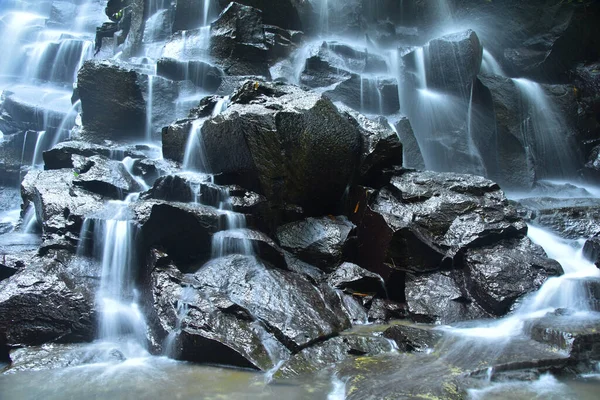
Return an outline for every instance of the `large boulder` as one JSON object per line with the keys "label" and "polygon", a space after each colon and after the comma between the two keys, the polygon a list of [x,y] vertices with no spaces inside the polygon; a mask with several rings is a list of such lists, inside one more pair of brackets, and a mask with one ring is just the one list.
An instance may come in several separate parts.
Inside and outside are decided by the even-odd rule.
{"label": "large boulder", "polygon": [[212,1],[196,0],[175,0],[175,10],[173,18],[173,32],[190,30],[198,28],[211,22],[217,15],[217,10],[218,4]]}
{"label": "large boulder", "polygon": [[[264,195],[277,207],[287,204],[296,204],[304,208],[307,213],[321,215],[334,212],[348,185],[352,180],[358,166],[362,141],[362,135],[356,126],[337,110],[329,100],[317,94],[306,92],[294,86],[248,81],[234,94],[226,111],[204,122],[200,131],[204,149],[205,163],[210,173],[237,176],[240,185]],[[182,154],[185,142],[180,135],[172,134],[169,127],[166,136],[163,130],[163,147],[170,149],[169,154]],[[180,128],[185,135],[186,127]],[[187,122],[188,133],[191,123]]]}
{"label": "large boulder", "polygon": [[525,293],[535,291],[546,281],[548,277],[561,275],[563,271],[561,266],[554,260],[548,259],[541,247],[535,245],[527,238],[500,241],[494,245],[473,249],[469,249],[465,252],[464,259],[466,284],[471,294],[486,311],[495,315],[503,315],[509,311],[512,304]]}
{"label": "large boulder", "polygon": [[210,53],[229,75],[251,75],[255,74],[270,77],[267,63],[268,51],[262,16],[262,12],[258,9],[233,2],[226,7],[215,22],[211,23]]}
{"label": "large boulder", "polygon": [[[483,48],[477,34],[471,29],[443,36],[432,40],[423,48],[424,58],[424,64],[427,88],[456,93],[464,97],[468,97],[472,86],[481,66],[483,54]],[[416,50],[403,57],[404,61],[408,68],[417,71],[420,67],[418,57],[420,50]]]}
{"label": "large boulder", "polygon": [[[354,195],[357,206],[351,220],[358,226],[358,247],[357,262],[363,267],[380,274],[387,280],[389,297],[407,302],[409,313],[417,320],[450,322],[505,314],[518,298],[537,289],[550,276],[561,274],[562,270],[558,264],[547,259],[542,249],[525,238],[527,227],[496,184],[482,177],[448,173],[420,172],[397,170],[391,176],[390,183],[378,192],[361,190]],[[402,274],[398,280],[396,270]]]}
{"label": "large boulder", "polygon": [[38,345],[49,342],[70,342],[90,341],[95,337],[97,316],[94,301],[94,295],[100,271],[90,266],[84,277],[79,269],[84,261],[79,259],[72,265],[62,256],[43,258],[34,257],[25,261],[25,267],[11,277],[0,282],[0,346]]}
{"label": "large boulder", "polygon": [[81,187],[91,192],[99,194],[103,196],[123,200],[128,194],[141,191],[141,186],[129,173],[122,162],[113,160],[100,156],[83,157],[77,155],[73,155],[74,173],[73,185]]}
{"label": "large boulder", "polygon": [[[164,337],[172,333],[177,358],[269,370],[292,352],[296,352],[336,334],[349,327],[350,323],[341,306],[338,295],[325,285],[315,286],[298,274],[268,267],[253,257],[233,255],[210,261],[193,274],[181,274],[173,265],[157,266],[151,276],[153,288],[151,304],[156,312],[150,314],[150,324],[156,332],[157,337]],[[188,310],[182,313],[178,310]]]}
{"label": "large boulder", "polygon": [[92,60],[84,63],[78,74],[78,93],[81,101],[82,113],[82,122],[86,133],[92,138],[109,138],[118,139],[124,137],[144,137],[146,129],[146,102],[144,98],[144,86],[139,73],[110,61],[102,61]]}

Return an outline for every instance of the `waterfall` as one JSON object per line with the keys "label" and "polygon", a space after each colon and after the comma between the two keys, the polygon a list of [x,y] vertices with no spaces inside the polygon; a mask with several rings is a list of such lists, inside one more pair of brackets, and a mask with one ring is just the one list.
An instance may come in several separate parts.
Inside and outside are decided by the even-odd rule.
{"label": "waterfall", "polygon": [[146,356],[147,329],[144,317],[138,305],[138,299],[139,295],[135,284],[138,261],[136,251],[138,247],[137,239],[138,229],[137,225],[128,219],[128,204],[136,196],[132,196],[124,201],[110,201],[102,215],[105,218],[87,218],[84,222],[80,233],[81,241],[77,251],[80,255],[89,254],[101,261],[101,278],[100,287],[96,296],[96,302],[100,311],[98,339],[102,342],[111,343],[121,343],[120,350],[127,358]]}
{"label": "waterfall", "polygon": [[523,109],[521,131],[524,142],[533,152],[539,178],[567,178],[574,177],[579,163],[575,144],[568,126],[561,113],[551,101],[541,85],[531,80],[521,78],[512,80],[522,95]]}

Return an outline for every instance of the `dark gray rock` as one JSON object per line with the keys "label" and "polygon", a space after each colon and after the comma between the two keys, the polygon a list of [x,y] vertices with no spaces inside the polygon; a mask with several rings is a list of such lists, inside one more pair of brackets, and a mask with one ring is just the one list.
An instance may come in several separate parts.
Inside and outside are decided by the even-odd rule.
{"label": "dark gray rock", "polygon": [[394,127],[402,144],[403,152],[403,166],[416,169],[423,170],[425,169],[425,163],[421,151],[410,122],[407,117],[402,116],[394,125]]}
{"label": "dark gray rock", "polygon": [[217,232],[213,241],[213,254],[223,255],[219,249],[215,249],[215,242],[220,241],[224,249],[243,249],[249,244],[252,249],[260,259],[266,261],[271,266],[282,269],[288,269],[283,251],[274,241],[265,234],[261,232],[248,229],[230,229]]}
{"label": "dark gray rock", "polygon": [[487,312],[496,315],[503,315],[507,313],[514,302],[525,294],[537,290],[549,277],[563,275],[563,270],[559,263],[548,258],[543,250],[527,238],[505,240],[489,246],[465,250],[464,261],[466,276],[466,283],[470,293]]}
{"label": "dark gray rock", "polygon": [[133,178],[126,169],[123,163],[100,156],[83,157],[78,155],[72,155],[74,170],[73,186],[77,186],[102,196],[118,199],[123,199],[130,193],[141,191],[141,187]]}
{"label": "dark gray rock", "polygon": [[119,139],[125,137],[144,137],[146,126],[146,102],[144,98],[144,85],[138,73],[130,69],[118,65],[110,61],[102,61],[92,60],[85,63],[78,73],[78,92],[81,100],[82,114],[82,121],[86,134],[93,138],[108,138]]}
{"label": "dark gray rock", "polygon": [[468,247],[475,247],[493,243],[503,238],[524,237],[527,228],[496,183],[481,177],[449,173],[398,171],[392,177],[389,185],[384,188],[367,204],[363,201],[353,215],[352,220],[359,228],[359,241],[358,264],[372,271],[379,272],[383,263],[398,270],[420,272],[433,271],[452,265],[452,260],[459,251]]}
{"label": "dark gray rock", "polygon": [[571,315],[562,315],[558,312],[548,313],[545,317],[528,322],[526,327],[531,333],[531,337],[535,340],[548,345],[560,351],[566,352],[570,358],[579,361],[597,360],[600,356],[600,346],[599,342],[600,334],[599,330],[600,326],[600,313],[595,313],[583,316]]}
{"label": "dark gray rock", "polygon": [[325,338],[334,335],[351,326],[349,321],[343,312],[337,294],[325,285],[315,286],[297,274],[276,269],[270,269],[256,262],[254,258],[234,255],[211,261],[194,274],[195,278],[210,291],[211,290],[226,296],[232,302],[248,310],[248,313],[265,324],[272,333],[290,350],[297,351]]}
{"label": "dark gray rock", "polygon": [[221,192],[217,186],[210,183],[210,177],[207,175],[195,174],[193,175],[171,175],[163,176],[157,179],[149,190],[141,195],[141,199],[152,199],[187,203],[190,202],[198,202],[204,205],[218,206],[218,203],[214,201],[205,201],[208,200],[200,197],[203,192],[203,187],[205,187],[204,192],[209,199],[218,199]]}
{"label": "dark gray rock", "polygon": [[[252,257],[234,255],[213,260],[193,274],[182,275],[174,266],[157,266],[152,274],[153,291],[151,304],[156,312],[150,314],[150,324],[162,338],[177,329],[177,314],[181,317],[180,330],[175,341],[177,357],[189,360],[255,368],[269,370],[281,359],[289,357],[290,350],[296,352],[336,334],[350,326],[336,294],[325,286],[317,287],[296,273],[269,268]],[[182,315],[180,309],[187,309]]]}
{"label": "dark gray rock", "polygon": [[[319,215],[335,212],[336,207],[353,176],[358,164],[362,138],[359,130],[326,99],[319,95],[304,91],[296,87],[260,82],[247,82],[232,96],[230,104],[226,111],[204,122],[201,129],[208,169],[213,173],[240,177],[235,183],[264,195],[276,207],[282,208],[284,204],[295,204],[301,206],[308,214]],[[183,145],[184,141],[180,139],[168,140],[168,154],[183,154],[182,146],[177,153],[175,149],[176,143]],[[165,138],[169,136],[183,137],[172,131],[185,131],[185,126],[168,128]]]}
{"label": "dark gray rock", "polygon": [[[367,316],[369,322],[380,324],[386,323],[392,320],[405,319],[409,317],[408,310],[406,304],[401,304],[395,301],[381,298],[375,298],[370,302]],[[364,297],[362,301],[368,301],[368,297]]]}
{"label": "dark gray rock", "polygon": [[[274,3],[267,0],[239,0],[235,2],[245,5],[253,7],[261,10],[265,24],[275,25],[284,29],[303,30],[303,28],[300,16],[305,8],[311,6],[300,0],[286,0],[278,1]],[[226,8],[233,0],[219,0],[218,3],[222,9]]]}
{"label": "dark gray rock", "polygon": [[302,350],[302,351],[294,355],[278,370],[274,376],[276,378],[286,378],[294,376],[299,376],[313,372],[320,371],[332,365],[340,362],[352,357],[361,356],[371,356],[392,351],[392,347],[388,341],[382,337],[353,334],[349,334],[336,337]]}
{"label": "dark gray rock", "polygon": [[173,81],[177,81],[190,80],[198,87],[203,89],[208,92],[214,92],[218,89],[222,82],[223,72],[220,68],[216,67],[204,62],[194,60],[184,61],[180,61],[170,58],[162,58],[157,61],[157,74]]}
{"label": "dark gray rock", "polygon": [[333,218],[325,217],[320,219],[310,218],[297,222],[293,222],[282,226],[277,229],[277,238],[281,246],[295,255],[302,260],[325,270],[331,270],[341,263],[344,257],[344,253],[349,251],[350,241],[355,226],[344,217]]}
{"label": "dark gray rock", "polygon": [[262,12],[255,8],[232,2],[223,10],[216,21],[211,24],[210,53],[227,74],[234,75],[251,75],[255,74],[268,77],[270,76],[267,63],[268,51],[265,33],[263,26]]}
{"label": "dark gray rock", "polygon": [[588,260],[592,262],[600,269],[600,238],[594,237],[587,240],[584,245],[583,250],[583,256]]}
{"label": "dark gray rock", "polygon": [[358,113],[345,109],[341,109],[355,119],[363,135],[363,143],[362,160],[360,170],[362,184],[368,185],[371,180],[375,179],[382,169],[403,164],[403,145],[400,141],[397,134],[391,128],[385,118],[370,119]]}
{"label": "dark gray rock", "polygon": [[[447,92],[454,93],[467,97],[481,66],[483,52],[483,48],[476,33],[471,29],[447,35],[432,40],[423,48],[424,56],[427,87]],[[405,63],[409,69],[415,71],[419,69],[416,50],[403,57]]]}
{"label": "dark gray rock", "polygon": [[363,294],[369,293],[383,295],[385,294],[385,289],[383,279],[378,275],[364,269],[355,264],[344,262],[331,273],[327,279],[327,282],[333,287],[344,291],[351,294],[357,292]]}
{"label": "dark gray rock", "polygon": [[528,221],[548,229],[567,239],[590,238],[600,233],[600,212],[598,208],[600,201],[593,198],[575,198],[569,199],[545,197],[539,198],[531,198],[519,200],[519,204],[524,207],[525,217]]}
{"label": "dark gray rock", "polygon": [[405,294],[408,311],[412,319],[417,322],[436,323],[447,324],[459,321],[490,318],[492,316],[487,312],[471,297],[462,283],[464,279],[462,272],[458,271],[453,272],[417,275],[408,274],[405,283]]}
{"label": "dark gray rock", "polygon": [[96,327],[96,313],[94,301],[94,294],[98,280],[86,276],[76,269],[64,264],[64,260],[48,258],[35,258],[26,262],[26,266],[13,276],[0,282],[0,344],[4,346],[37,345],[49,342],[70,342],[89,341],[94,338]]}
{"label": "dark gray rock", "polygon": [[43,152],[44,168],[48,170],[67,168],[73,168],[74,166],[72,157],[74,154],[85,157],[98,156],[110,157],[111,153],[111,149],[109,147],[97,144],[93,144],[85,141],[66,141],[58,144],[48,151]]}
{"label": "dark gray rock", "polygon": [[[208,2],[197,0],[176,0],[173,24],[173,32],[189,30],[197,28],[203,25],[204,21],[204,15],[208,16],[208,22],[212,21],[218,14],[216,2]],[[208,5],[208,9],[204,8]]]}
{"label": "dark gray rock", "polygon": [[192,121],[186,119],[177,121],[167,127],[162,128],[162,144],[163,156],[168,159],[178,162],[183,162],[185,154],[185,151],[189,135],[192,128]]}
{"label": "dark gray rock", "polygon": [[210,258],[212,237],[220,228],[221,213],[214,208],[192,203],[181,203],[150,200],[137,203],[134,210],[138,222],[141,226],[143,246],[148,249],[153,246],[161,246],[181,269],[193,268]]}
{"label": "dark gray rock", "polygon": [[124,356],[118,349],[106,350],[102,350],[93,347],[88,344],[70,344],[48,343],[41,346],[20,348],[10,351],[11,366],[4,372],[8,374],[25,371],[37,371],[75,367],[90,364],[104,362],[120,362],[125,360]]}
{"label": "dark gray rock", "polygon": [[23,180],[21,187],[21,192],[25,206],[31,204],[35,206],[37,222],[41,224],[44,234],[56,233],[63,235],[69,233],[75,235],[79,234],[84,219],[92,215],[102,209],[104,198],[97,194],[89,192],[74,185],[75,176],[72,169],[59,169],[61,170],[30,171]]}
{"label": "dark gray rock", "polygon": [[433,350],[436,345],[442,338],[442,334],[430,328],[413,326],[399,325],[394,325],[384,331],[383,336],[394,341],[398,347],[399,351],[406,352],[426,352],[429,350]]}

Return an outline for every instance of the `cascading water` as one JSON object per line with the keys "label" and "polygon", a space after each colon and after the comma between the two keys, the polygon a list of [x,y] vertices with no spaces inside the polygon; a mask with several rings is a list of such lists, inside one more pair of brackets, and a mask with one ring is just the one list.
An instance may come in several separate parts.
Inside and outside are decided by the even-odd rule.
{"label": "cascading water", "polygon": [[540,178],[560,178],[564,179],[574,177],[579,163],[575,145],[567,124],[559,111],[551,102],[541,85],[533,81],[521,78],[513,80],[522,96],[523,109],[521,133],[525,141],[532,150],[538,173]]}
{"label": "cascading water", "polygon": [[102,344],[116,344],[125,357],[132,358],[147,356],[146,346],[147,336],[147,329],[144,317],[138,305],[139,294],[135,285],[135,277],[138,261],[136,251],[138,245],[136,237],[138,232],[137,226],[128,219],[128,203],[135,199],[135,195],[131,195],[124,201],[111,201],[100,218],[89,218],[84,221],[80,235],[82,239],[77,252],[83,255],[91,253],[93,257],[101,261],[101,279],[96,301],[100,311],[99,328],[98,338]]}

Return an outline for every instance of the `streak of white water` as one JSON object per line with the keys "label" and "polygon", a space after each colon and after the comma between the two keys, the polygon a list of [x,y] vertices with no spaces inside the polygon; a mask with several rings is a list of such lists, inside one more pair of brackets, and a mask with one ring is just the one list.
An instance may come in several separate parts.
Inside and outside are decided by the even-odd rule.
{"label": "streak of white water", "polygon": [[586,260],[582,254],[582,242],[567,241],[543,229],[533,226],[529,226],[528,235],[533,242],[543,247],[549,257],[558,261],[563,267],[565,274],[561,276],[548,279],[538,291],[528,296],[514,313],[497,321],[471,328],[448,328],[452,332],[471,337],[492,338],[502,339],[522,335],[525,321],[541,317],[551,311],[561,308],[570,308],[584,313],[590,309],[588,294],[584,288],[585,278],[600,278],[600,270],[592,263]]}

